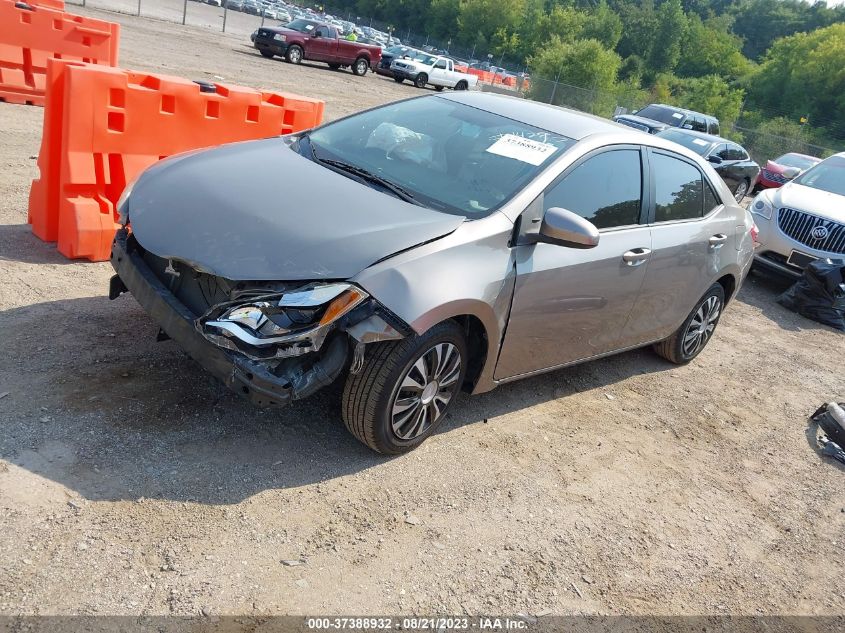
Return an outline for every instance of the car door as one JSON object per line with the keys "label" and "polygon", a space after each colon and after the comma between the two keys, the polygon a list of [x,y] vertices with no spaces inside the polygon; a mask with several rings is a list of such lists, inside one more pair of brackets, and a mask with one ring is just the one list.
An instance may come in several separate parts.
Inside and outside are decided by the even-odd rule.
{"label": "car door", "polygon": [[725,143],[720,145],[714,154],[722,160],[722,162],[713,166],[732,192],[735,190],[740,180],[740,176],[737,172],[736,166],[737,162],[737,152],[732,148],[739,147],[729,143]]}
{"label": "car door", "polygon": [[[520,224],[527,238],[516,245],[516,278],[511,311],[495,374],[498,380],[566,364],[616,350],[644,278],[651,249],[650,229],[644,223],[648,192],[644,185],[644,160],[640,146],[609,146],[588,154],[565,171],[524,214]],[[591,221],[600,231],[599,245],[589,249],[578,249],[544,243],[534,243],[530,236],[537,231],[544,212],[551,207],[564,208]]]}
{"label": "car door", "polygon": [[430,72],[430,83],[441,86],[449,86],[448,75],[448,64],[446,59],[439,59],[432,68]]}
{"label": "car door", "polygon": [[321,25],[314,29],[310,36],[306,49],[308,59],[318,61],[325,61],[329,60],[329,49],[332,43],[329,37],[329,26]]}
{"label": "car door", "polygon": [[735,220],[733,211],[725,208],[708,179],[694,162],[667,150],[650,149],[648,153],[652,205],[649,214],[652,242],[652,252],[642,288],[633,311],[626,334],[631,337],[629,344],[652,342],[667,337],[678,328],[698,301],[735,254]]}

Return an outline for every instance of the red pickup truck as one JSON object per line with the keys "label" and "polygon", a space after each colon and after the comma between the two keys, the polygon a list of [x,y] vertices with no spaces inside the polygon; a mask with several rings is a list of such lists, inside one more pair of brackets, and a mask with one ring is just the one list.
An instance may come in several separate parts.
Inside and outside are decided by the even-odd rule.
{"label": "red pickup truck", "polygon": [[351,67],[354,75],[365,75],[367,70],[376,66],[381,59],[381,47],[348,40],[342,37],[335,26],[317,21],[305,19],[296,19],[284,27],[261,27],[250,36],[254,45],[264,57],[272,58],[277,55],[282,56],[290,63],[299,64],[303,59],[324,62],[334,69],[342,67]]}

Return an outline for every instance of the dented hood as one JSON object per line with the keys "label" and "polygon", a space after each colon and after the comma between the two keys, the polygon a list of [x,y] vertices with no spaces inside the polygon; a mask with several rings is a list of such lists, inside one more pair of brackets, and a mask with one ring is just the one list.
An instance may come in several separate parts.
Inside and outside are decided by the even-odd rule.
{"label": "dented hood", "polygon": [[414,205],[332,171],[296,153],[280,138],[257,141],[232,144],[169,158],[151,167],[137,180],[126,208],[133,233],[141,246],[160,257],[180,260],[199,270],[235,280],[306,280],[350,278],[373,263],[395,253],[453,232],[465,219]]}

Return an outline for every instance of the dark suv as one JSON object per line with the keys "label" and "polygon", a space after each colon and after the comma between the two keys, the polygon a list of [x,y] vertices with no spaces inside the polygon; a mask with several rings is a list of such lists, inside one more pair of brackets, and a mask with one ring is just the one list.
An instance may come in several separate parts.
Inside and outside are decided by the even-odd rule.
{"label": "dark suv", "polygon": [[719,136],[720,130],[718,119],[712,116],[672,106],[661,104],[651,104],[631,114],[623,114],[612,117],[614,121],[649,133],[654,134],[670,127],[676,127]]}

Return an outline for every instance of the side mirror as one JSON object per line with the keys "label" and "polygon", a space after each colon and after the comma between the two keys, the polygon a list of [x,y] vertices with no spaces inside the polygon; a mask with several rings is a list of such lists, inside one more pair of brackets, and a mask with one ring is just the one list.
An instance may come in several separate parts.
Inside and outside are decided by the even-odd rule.
{"label": "side mirror", "polygon": [[572,248],[587,249],[592,248],[598,245],[600,237],[597,227],[587,220],[572,212],[562,208],[552,207],[545,212],[539,232],[539,241]]}
{"label": "side mirror", "polygon": [[311,35],[312,40],[313,39],[317,39],[322,37],[321,33],[318,30]]}
{"label": "side mirror", "polygon": [[782,175],[786,180],[791,180],[797,177],[801,172],[800,168],[794,167],[789,167],[783,170]]}
{"label": "side mirror", "polygon": [[707,160],[711,163],[715,165],[719,165],[723,163],[723,159],[717,155],[713,154],[715,155],[712,155],[708,156]]}

